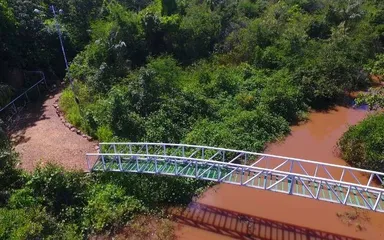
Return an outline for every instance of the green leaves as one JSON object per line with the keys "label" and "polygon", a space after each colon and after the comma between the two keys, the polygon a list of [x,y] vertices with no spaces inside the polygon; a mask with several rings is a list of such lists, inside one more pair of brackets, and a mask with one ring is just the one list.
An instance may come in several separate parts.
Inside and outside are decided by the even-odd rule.
{"label": "green leaves", "polygon": [[357,125],[350,127],[348,131],[343,135],[338,144],[340,148],[343,158],[350,164],[355,167],[376,171],[383,172],[384,170],[384,114],[378,112],[377,114],[370,116]]}
{"label": "green leaves", "polygon": [[11,144],[8,140],[1,128],[0,130],[0,206],[2,206],[7,200],[9,196],[12,189],[16,189],[20,187],[24,182],[24,178],[21,170],[17,166],[19,162],[18,155],[14,150]]}
{"label": "green leaves", "polygon": [[3,240],[34,239],[52,236],[54,232],[58,230],[55,221],[46,213],[44,209],[39,206],[35,206],[31,208],[12,209],[0,208],[0,239]]}
{"label": "green leaves", "polygon": [[106,230],[113,230],[126,224],[126,222],[132,218],[134,214],[141,212],[143,209],[141,203],[133,197],[127,196],[124,190],[120,187],[110,184],[95,185],[91,189],[87,204],[84,209],[84,227],[87,228],[92,232],[99,233]]}

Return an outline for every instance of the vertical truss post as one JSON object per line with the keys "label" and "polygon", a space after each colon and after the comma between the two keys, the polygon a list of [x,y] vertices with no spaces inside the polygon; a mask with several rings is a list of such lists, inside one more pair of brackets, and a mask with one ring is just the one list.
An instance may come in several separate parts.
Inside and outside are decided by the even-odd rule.
{"label": "vertical truss post", "polygon": [[[291,175],[289,175],[288,180],[288,184],[290,180],[291,181],[289,185],[288,194],[291,195],[292,195],[293,187],[295,179],[295,176]],[[294,162],[295,161],[291,160],[290,159],[291,163],[289,172],[292,173]]]}
{"label": "vertical truss post", "polygon": [[140,168],[139,167],[138,158],[136,155],[134,158],[136,161],[136,170],[138,173]]}
{"label": "vertical truss post", "polygon": [[17,107],[16,107],[15,103],[12,103],[12,107],[13,107],[15,113],[19,112],[18,111]]}
{"label": "vertical truss post", "polygon": [[166,147],[164,143],[163,146],[163,155],[166,156],[167,155],[166,152]]}
{"label": "vertical truss post", "polygon": [[47,82],[45,76],[44,72],[43,74],[42,72],[43,76],[43,80],[46,88],[48,91],[48,87]]}
{"label": "vertical truss post", "polygon": [[155,159],[155,172],[156,174],[159,173],[158,169],[157,158],[156,156]]}
{"label": "vertical truss post", "polygon": [[264,179],[265,177],[264,182],[264,189],[266,189],[267,182],[268,180],[268,176],[267,172],[264,172]]}
{"label": "vertical truss post", "polygon": [[[118,159],[118,163],[120,171],[122,171],[121,156],[119,155],[117,156],[115,156],[115,160],[117,158]],[[112,146],[113,146],[114,153],[117,154],[117,148],[115,143],[114,142]]]}
{"label": "vertical truss post", "polygon": [[198,176],[198,163],[199,162],[195,161],[195,173],[196,179]]}
{"label": "vertical truss post", "polygon": [[124,170],[123,169],[122,166],[121,157],[122,156],[118,155],[118,162],[120,171]]}
{"label": "vertical truss post", "polygon": [[205,159],[204,148],[203,146],[202,151],[202,159]]}
{"label": "vertical truss post", "polygon": [[101,156],[104,172],[106,170],[105,159],[104,160],[104,155]]}
{"label": "vertical truss post", "polygon": [[295,180],[295,176],[294,175],[290,175],[288,179],[288,184],[290,180],[290,182],[288,192],[289,195],[292,195],[293,193],[293,189]]}
{"label": "vertical truss post", "polygon": [[178,160],[174,159],[175,171],[175,175],[177,175],[177,161]]}
{"label": "vertical truss post", "polygon": [[91,169],[88,155],[86,155],[87,166],[89,171],[91,171]]}
{"label": "vertical truss post", "polygon": [[40,88],[39,90],[39,85],[37,85],[37,88],[39,96],[41,95]]}
{"label": "vertical truss post", "polygon": [[244,180],[243,182],[244,172],[244,168],[241,168],[241,173],[240,180],[240,184],[243,185],[243,184]]}
{"label": "vertical truss post", "polygon": [[223,149],[222,154],[222,162],[225,162],[225,151]]}
{"label": "vertical truss post", "polygon": [[185,148],[183,144],[182,149],[182,156],[184,159],[185,155]]}

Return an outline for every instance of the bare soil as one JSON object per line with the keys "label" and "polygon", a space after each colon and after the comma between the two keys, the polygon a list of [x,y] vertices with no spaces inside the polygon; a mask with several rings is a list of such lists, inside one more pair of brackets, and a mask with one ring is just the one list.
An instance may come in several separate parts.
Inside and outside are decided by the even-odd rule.
{"label": "bare soil", "polygon": [[62,122],[56,112],[54,105],[55,101],[60,98],[60,93],[55,92],[45,97],[41,97],[39,101],[30,104],[19,114],[17,122],[13,126],[10,132],[10,136],[15,145],[15,149],[20,155],[22,168],[29,171],[33,170],[39,163],[45,163],[50,162],[59,164],[69,169],[87,169],[85,154],[88,153],[96,152],[95,148],[96,142],[91,142],[76,133],[69,130]]}

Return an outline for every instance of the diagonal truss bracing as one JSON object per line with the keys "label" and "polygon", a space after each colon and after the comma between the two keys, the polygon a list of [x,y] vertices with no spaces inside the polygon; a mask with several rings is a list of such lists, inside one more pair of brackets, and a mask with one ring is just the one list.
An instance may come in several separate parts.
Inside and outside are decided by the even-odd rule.
{"label": "diagonal truss bracing", "polygon": [[137,172],[188,177],[245,186],[330,202],[367,209],[384,213],[384,190],[381,186],[384,180],[384,173],[331,164],[281,156],[220,148],[182,144],[152,143],[100,143],[100,153],[87,154],[87,161],[89,169],[95,171]]}

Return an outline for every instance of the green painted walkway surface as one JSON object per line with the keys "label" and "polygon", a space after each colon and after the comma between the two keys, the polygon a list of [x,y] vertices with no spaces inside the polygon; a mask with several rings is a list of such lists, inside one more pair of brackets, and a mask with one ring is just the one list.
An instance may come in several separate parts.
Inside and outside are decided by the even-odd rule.
{"label": "green painted walkway surface", "polygon": [[[92,171],[106,171],[133,172],[157,174],[168,175],[176,175],[186,177],[200,178],[206,180],[216,181],[220,180],[224,182],[256,188],[265,189],[273,186],[268,190],[279,192],[289,193],[296,195],[313,198],[317,198],[323,200],[339,203],[344,201],[347,194],[347,188],[324,183],[312,182],[308,179],[302,183],[300,179],[295,179],[292,183],[291,176],[277,183],[285,176],[279,176],[275,174],[263,173],[249,181],[247,181],[260,172],[250,171],[238,170],[233,167],[228,167],[217,164],[199,162],[197,163],[192,161],[174,160],[167,161],[163,160],[153,161],[155,160],[147,160],[121,159],[121,169],[119,168],[118,159],[104,157],[105,166],[100,158],[93,167]],[[360,190],[360,194],[357,190],[349,190],[351,191],[347,199],[346,204],[351,206],[364,207],[368,208],[367,204],[361,195],[363,195],[370,205],[374,207],[377,197],[372,193]],[[377,207],[378,210],[384,210],[384,196],[382,196]]]}

